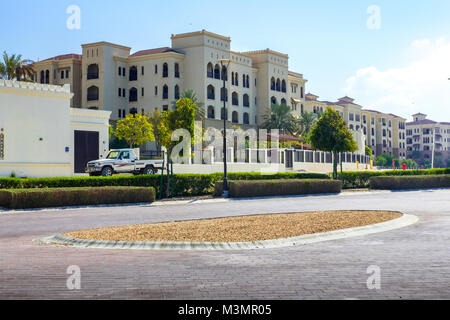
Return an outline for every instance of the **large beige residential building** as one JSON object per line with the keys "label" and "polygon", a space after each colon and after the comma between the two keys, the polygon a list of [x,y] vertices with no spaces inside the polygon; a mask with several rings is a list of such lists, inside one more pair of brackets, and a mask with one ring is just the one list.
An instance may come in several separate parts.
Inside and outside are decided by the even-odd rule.
{"label": "large beige residential building", "polygon": [[447,166],[450,161],[450,122],[438,122],[428,119],[426,114],[419,113],[412,116],[414,121],[406,123],[407,150],[408,156],[416,158],[420,163],[431,162],[432,160],[434,149],[435,162],[435,166]]}
{"label": "large beige residential building", "polygon": [[[184,90],[193,90],[197,96],[198,100],[204,103],[207,127],[222,128],[224,117],[229,127],[237,125],[245,129],[254,128],[262,124],[269,108],[274,103],[290,105],[294,114],[299,117],[304,112],[320,113],[331,107],[343,117],[346,124],[354,133],[355,139],[371,147],[375,155],[388,151],[401,158],[406,157],[405,120],[399,117],[365,109],[354,102],[353,98],[343,97],[336,102],[318,101],[319,97],[312,94],[306,94],[306,81],[302,74],[289,70],[289,55],[269,49],[245,52],[236,52],[231,50],[231,38],[203,30],[196,32],[172,35],[170,47],[144,50],[132,53],[130,47],[104,42],[82,44],[82,55],[71,54],[60,56],[35,63],[35,82],[54,84],[70,84],[74,93],[72,107],[112,111],[111,121],[119,120],[131,113],[149,113],[155,110],[169,110]],[[223,59],[230,61],[222,66]],[[225,100],[226,110],[222,109]]]}
{"label": "large beige residential building", "polygon": [[365,144],[371,148],[375,156],[379,155],[385,152],[392,154],[396,157],[401,159],[405,159],[407,155],[406,148],[406,127],[405,125],[406,119],[400,117],[393,114],[386,114],[378,111],[365,109],[361,106],[355,103],[353,98],[347,97],[340,98],[337,102],[323,101],[319,101],[317,95],[309,93],[306,96],[305,110],[308,112],[321,113],[329,107],[338,112],[354,135],[358,133],[364,136]]}

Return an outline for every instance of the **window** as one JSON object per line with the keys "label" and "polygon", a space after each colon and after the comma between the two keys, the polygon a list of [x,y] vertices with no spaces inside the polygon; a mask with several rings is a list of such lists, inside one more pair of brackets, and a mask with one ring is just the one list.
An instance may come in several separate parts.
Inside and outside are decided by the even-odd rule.
{"label": "window", "polygon": [[277,104],[277,101],[275,97],[272,97],[271,99],[271,103],[272,105]]}
{"label": "window", "polygon": [[280,92],[281,90],[281,83],[280,79],[277,79],[276,86],[276,91]]}
{"label": "window", "polygon": [[43,84],[45,83],[45,72],[43,71],[41,71],[40,76],[40,83]]}
{"label": "window", "polygon": [[228,71],[226,67],[224,66],[223,65],[221,75],[221,79],[227,81],[228,79]]}
{"label": "window", "polygon": [[122,68],[122,73],[123,77],[126,77],[126,69],[124,68]]}
{"label": "window", "polygon": [[246,87],[249,88],[250,88],[249,75],[247,75],[246,78]]}
{"label": "window", "polygon": [[352,113],[349,114],[349,119],[350,121],[354,121],[354,114]]}
{"label": "window", "polygon": [[360,122],[360,115],[358,114],[356,114],[355,119],[356,122]]}
{"label": "window", "polygon": [[244,113],[243,118],[243,123],[248,125],[249,123],[249,113]]}
{"label": "window", "polygon": [[215,100],[215,90],[214,86],[210,85],[207,88],[207,98],[210,100]]}
{"label": "window", "polygon": [[214,78],[216,79],[220,79],[220,67],[217,63],[214,70]]}
{"label": "window", "polygon": [[87,75],[87,79],[89,80],[94,79],[98,79],[99,77],[99,68],[97,64],[92,64],[88,66]]}
{"label": "window", "polygon": [[213,106],[209,106],[208,108],[207,115],[208,119],[215,119],[215,110]]}
{"label": "window", "polygon": [[130,110],[130,114],[135,115],[139,112],[138,111],[136,108],[131,108]]}
{"label": "window", "polygon": [[221,120],[228,120],[228,111],[226,108],[224,111],[224,108],[221,108]]}
{"label": "window", "polygon": [[[121,76],[122,72],[121,73],[122,69],[120,66],[118,69],[118,75]],[[121,113],[121,110],[119,110],[119,113]]]}
{"label": "window", "polygon": [[64,75],[65,75],[64,71],[61,71],[61,79],[64,79]]}
{"label": "window", "polygon": [[154,94],[157,95],[158,95],[158,86],[155,86],[154,89]]}
{"label": "window", "polygon": [[144,66],[142,66],[141,69],[141,75],[144,75]]}
{"label": "window", "polygon": [[167,100],[169,95],[168,91],[168,87],[169,86],[165,85],[163,87],[163,97],[164,101],[166,98]]}
{"label": "window", "polygon": [[281,92],[282,91],[284,93],[286,93],[286,83],[284,79],[282,82]]}
{"label": "window", "polygon": [[138,73],[137,68],[136,66],[132,66],[131,68],[130,66],[129,77],[129,81],[137,81],[138,79]]}
{"label": "window", "polygon": [[304,98],[304,89],[305,88],[301,87],[301,98]]}
{"label": "window", "polygon": [[239,98],[237,93],[235,92],[233,92],[232,95],[232,104],[235,106],[239,106]]}
{"label": "window", "polygon": [[154,68],[154,73],[157,74],[158,72],[158,65],[155,65]]}
{"label": "window", "polygon": [[122,91],[120,87],[118,90],[118,96],[121,97],[122,96],[121,93]]}
{"label": "window", "polygon": [[208,63],[207,68],[207,77],[209,78],[213,78],[214,76],[214,72],[212,63]]}
{"label": "window", "polygon": [[272,77],[271,80],[271,90],[274,90],[275,92],[276,88],[276,82],[274,77]]}
{"label": "window", "polygon": [[239,121],[239,117],[238,112],[234,111],[232,114],[232,122],[234,123],[238,123]]}
{"label": "window", "polygon": [[175,78],[180,78],[179,64],[177,63],[176,62],[174,67],[175,69],[174,74]]}
{"label": "window", "polygon": [[129,94],[129,102],[137,102],[138,100],[138,94],[137,89],[133,87],[133,88],[130,89]]}
{"label": "window", "polygon": [[69,78],[70,74],[70,70],[66,70],[66,72],[64,73],[66,73],[65,77],[68,78]]}
{"label": "window", "polygon": [[168,76],[169,71],[168,70],[168,65],[169,64],[165,63],[163,65],[163,78],[167,78]]}
{"label": "window", "polygon": [[118,111],[118,118],[121,118],[122,116],[122,111],[120,108]]}
{"label": "window", "polygon": [[87,101],[95,101],[99,100],[99,91],[98,87],[94,86],[92,86],[88,88]]}
{"label": "window", "polygon": [[285,99],[283,98],[281,101],[281,105],[287,105],[287,103]]}
{"label": "window", "polygon": [[123,87],[122,91],[122,95],[125,99],[126,95],[126,91]]}
{"label": "window", "polygon": [[243,106],[246,107],[250,107],[249,99],[249,95],[248,94],[244,94],[243,99]]}
{"label": "window", "polygon": [[175,100],[179,100],[180,98],[180,92],[179,87],[177,84],[174,89],[174,96]]}
{"label": "window", "polygon": [[227,103],[228,99],[228,90],[225,88],[221,88],[221,101],[226,101]]}
{"label": "window", "polygon": [[144,87],[142,87],[141,90],[141,95],[143,98],[144,94]]}

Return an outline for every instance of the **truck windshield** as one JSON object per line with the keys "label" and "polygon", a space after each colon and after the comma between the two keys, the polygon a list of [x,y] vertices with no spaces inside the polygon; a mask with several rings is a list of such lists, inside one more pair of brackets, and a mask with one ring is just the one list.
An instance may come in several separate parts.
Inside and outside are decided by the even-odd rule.
{"label": "truck windshield", "polygon": [[111,151],[106,158],[107,159],[117,159],[118,155],[119,155],[119,151]]}

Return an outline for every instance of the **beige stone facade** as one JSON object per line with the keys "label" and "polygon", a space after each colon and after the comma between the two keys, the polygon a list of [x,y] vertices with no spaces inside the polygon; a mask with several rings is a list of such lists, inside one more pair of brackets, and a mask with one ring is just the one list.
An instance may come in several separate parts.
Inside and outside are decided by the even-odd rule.
{"label": "beige stone facade", "polygon": [[443,166],[447,166],[450,161],[450,123],[446,122],[438,122],[428,119],[426,114],[419,113],[412,116],[414,121],[406,123],[406,138],[408,158],[414,158],[421,163],[427,162],[431,163],[433,156],[433,149],[434,151],[435,167]]}

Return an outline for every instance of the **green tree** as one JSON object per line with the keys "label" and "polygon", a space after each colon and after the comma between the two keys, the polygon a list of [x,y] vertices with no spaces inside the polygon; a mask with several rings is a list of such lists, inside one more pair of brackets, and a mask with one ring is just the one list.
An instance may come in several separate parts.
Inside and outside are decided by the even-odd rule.
{"label": "green tree", "polygon": [[267,112],[263,117],[264,122],[261,127],[268,130],[274,129],[278,129],[281,134],[294,134],[298,129],[298,125],[296,120],[292,113],[292,111],[290,107],[284,104],[273,104],[267,111]]}
{"label": "green tree", "polygon": [[388,163],[385,157],[381,155],[379,156],[377,156],[374,161],[375,166],[380,167],[385,167]]}
{"label": "green tree", "polygon": [[298,120],[301,131],[301,134],[306,136],[309,135],[315,123],[318,119],[318,115],[312,112],[304,112],[306,113],[302,113],[300,119]]}
{"label": "green tree", "polygon": [[[172,135],[175,130],[180,129],[184,129],[188,130],[191,136],[191,144],[193,143],[195,126],[195,114],[196,106],[190,98],[182,98],[177,101],[175,110],[163,111],[162,118],[160,123],[158,126],[161,144],[167,148],[167,172],[169,172],[173,148],[180,142],[176,141],[172,141]],[[168,197],[170,193],[170,179],[168,179],[166,193]]]}
{"label": "green tree", "polygon": [[339,153],[348,152],[353,152],[359,149],[358,148],[357,144],[348,128],[345,125],[343,120],[336,111],[328,107],[320,119],[316,123],[311,132],[310,138],[312,146],[314,149],[332,153],[333,155],[333,177],[337,180],[337,157]]}
{"label": "green tree", "polygon": [[138,113],[136,114],[130,114],[124,119],[117,122],[116,127],[114,134],[118,139],[124,140],[128,143],[131,149],[136,145],[140,146],[144,143],[151,141],[154,141],[152,126],[147,117],[144,115]]}
{"label": "green tree", "polygon": [[[183,91],[180,97],[180,99],[186,98],[191,100],[192,102],[195,106],[195,120],[199,121],[203,121],[205,118],[205,112],[204,103],[200,102],[194,90],[187,90]],[[173,109],[176,109],[176,105],[177,101],[173,101],[172,104]]]}
{"label": "green tree", "polygon": [[366,144],[365,149],[365,155],[370,157],[371,159],[373,155],[373,153],[372,149],[368,146]]}
{"label": "green tree", "polygon": [[32,76],[34,75],[34,71],[32,65],[34,61],[28,60],[24,60],[21,55],[15,55],[17,54],[9,55],[5,51],[3,54],[3,61],[0,61],[0,78],[8,80],[13,80],[30,81]]}

